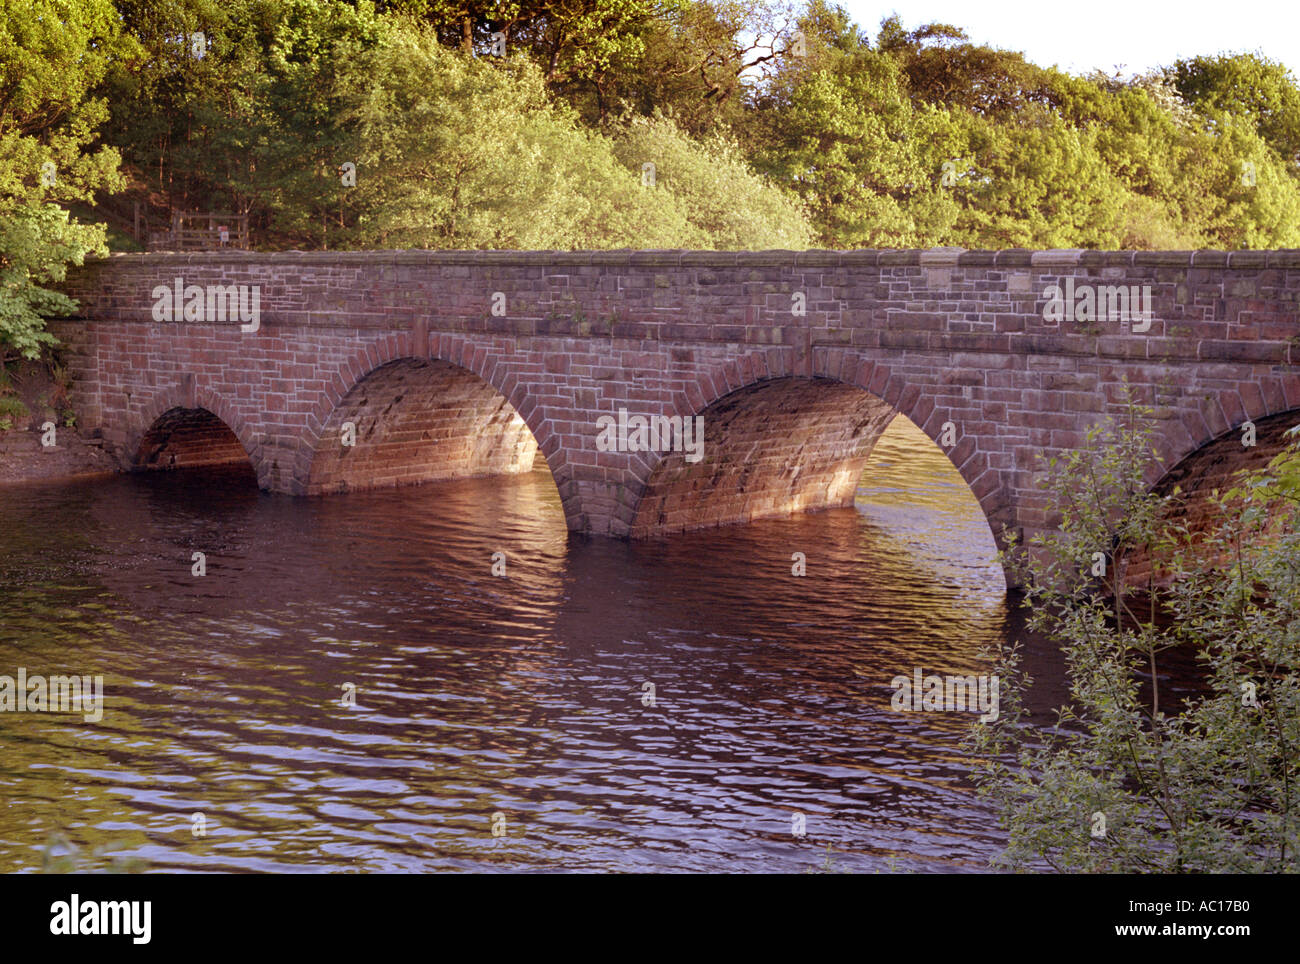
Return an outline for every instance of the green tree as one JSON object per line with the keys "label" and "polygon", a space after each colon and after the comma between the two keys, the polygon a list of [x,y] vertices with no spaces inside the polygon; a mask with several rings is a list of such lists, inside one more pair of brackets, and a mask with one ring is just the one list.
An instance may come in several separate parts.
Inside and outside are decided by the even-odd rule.
{"label": "green tree", "polygon": [[327,247],[344,218],[338,168],[350,159],[341,119],[344,77],[351,76],[351,63],[385,38],[385,23],[368,1],[351,6],[331,0],[231,0],[218,6],[207,0],[186,0],[155,14],[145,0],[118,0],[143,53],[118,64],[104,87],[114,107],[110,135],[140,178],[165,197],[169,211],[203,210],[248,214],[258,238],[269,243]]}
{"label": "green tree", "polygon": [[1034,107],[1018,123],[1004,123],[976,116],[963,118],[969,133],[970,173],[954,186],[954,194],[963,206],[948,236],[950,243],[966,247],[1091,248],[1119,247],[1119,226],[1127,191],[1099,149],[1097,127],[1073,128],[1045,109]]}
{"label": "green tree", "polygon": [[559,89],[590,124],[627,114],[650,116],[664,114],[693,136],[721,133],[741,125],[751,97],[790,53],[796,28],[795,17],[785,5],[761,0],[684,0],[667,4],[637,27],[640,43],[622,48],[606,65]]}
{"label": "green tree", "polygon": [[[1153,493],[1144,484],[1153,460],[1151,411],[1132,405],[1126,418],[1092,427],[1082,448],[1050,463],[1046,482],[1061,515],[1059,529],[1011,552],[1029,583],[1030,626],[1049,634],[1064,650],[1072,701],[1058,710],[1058,724],[1046,732],[1026,726],[1026,677],[1015,647],[998,655],[1002,711],[996,722],[975,726],[969,744],[980,760],[978,788],[995,806],[1010,835],[1002,863],[1023,870],[1042,862],[1065,872],[1295,872],[1300,841],[1300,675],[1300,450],[1293,448],[1217,500],[1217,521],[1208,531],[1192,532],[1173,520],[1179,492]],[[1175,653],[1194,653],[1203,674],[1199,693],[1171,693],[1161,669]],[[1152,577],[1135,590],[1126,577],[1126,558],[1138,549],[1153,561]]]}
{"label": "green tree", "polygon": [[806,203],[823,245],[836,248],[926,246],[945,234],[958,212],[952,199],[940,191],[941,170],[934,153],[950,143],[955,132],[946,111],[926,105],[914,109],[897,62],[844,31],[843,21],[835,17],[821,21],[801,20],[808,50],[806,58],[785,58],[769,85],[755,98],[754,115],[747,131],[755,145],[754,166],[778,183],[791,185]]}
{"label": "green tree", "polygon": [[0,0],[0,356],[20,355],[33,359],[56,341],[45,329],[44,318],[73,311],[76,302],[46,286],[63,281],[68,263],[80,264],[88,253],[105,251],[105,227],[76,223],[63,205],[76,201],[91,201],[95,191],[117,188],[119,155],[111,148],[95,146],[96,128],[105,116],[104,103],[88,94],[101,79],[119,38],[113,7],[105,0]]}
{"label": "green tree", "polygon": [[278,20],[265,35],[264,66],[246,62],[244,89],[253,94],[265,129],[250,153],[255,162],[238,185],[271,234],[313,247],[327,248],[348,223],[348,193],[343,183],[343,165],[360,161],[356,138],[347,110],[366,79],[355,68],[380,46],[394,42],[396,25],[377,16],[368,2],[352,7],[319,0],[287,0],[277,9]]}
{"label": "green tree", "polygon": [[246,0],[115,0],[114,6],[132,46],[113,59],[96,94],[110,106],[104,129],[105,139],[121,150],[125,165],[165,198],[170,208],[181,210],[208,208],[213,187],[230,182],[236,160],[230,154],[214,149],[206,135],[209,130],[231,127],[247,130],[252,119],[247,110],[239,111],[239,99],[230,80],[235,37],[240,32],[231,26],[248,20],[247,14],[257,5]]}
{"label": "green tree", "polygon": [[[743,236],[801,247],[798,221],[812,223],[817,244],[832,247],[1288,247],[1300,243],[1300,180],[1282,152],[1290,144],[1295,88],[1288,74],[1256,58],[1186,61],[1177,77],[1075,77],[1028,63],[1021,54],[973,44],[957,26],[930,23],[909,31],[893,16],[872,40],[843,9],[823,0],[808,0],[797,16],[784,0],[161,0],[116,0],[122,23],[137,46],[119,51],[99,92],[113,107],[106,139],[122,149],[128,172],[167,209],[247,213],[259,246],[317,248],[365,243],[527,245],[739,245]],[[625,185],[629,151],[651,149],[669,157],[657,195],[631,197]],[[425,92],[390,52],[410,49],[413,38],[431,48],[415,55],[437,75]],[[437,117],[443,130],[398,130],[378,112],[385,108],[407,125]],[[758,220],[747,234],[727,221],[728,211]],[[507,57],[489,55],[493,32],[506,36]],[[730,206],[700,186],[745,195]],[[357,164],[357,187],[343,183],[342,166]],[[492,155],[493,142],[519,148],[513,157]],[[583,192],[573,157],[591,166]],[[807,214],[790,220],[791,192]],[[509,117],[504,101],[537,117]],[[524,204],[534,204],[542,216],[528,224]],[[775,186],[762,191],[746,167]],[[541,80],[525,80],[524,60]]]}
{"label": "green tree", "polygon": [[614,148],[617,157],[629,170],[640,171],[645,163],[654,164],[655,190],[668,193],[686,215],[702,246],[718,249],[804,249],[811,246],[815,237],[799,200],[794,193],[770,183],[753,172],[736,143],[719,133],[699,141],[688,136],[667,118],[634,118],[617,133]]}
{"label": "green tree", "polygon": [[907,81],[909,92],[916,101],[944,105],[983,115],[1007,116],[1032,104],[1048,105],[1052,103],[1051,80],[1054,72],[1027,62],[1022,54],[969,43],[967,34],[959,28],[948,24],[932,23],[907,32],[898,17],[894,15],[883,22],[877,38],[878,49],[896,59]]}
{"label": "green tree", "polygon": [[675,0],[477,0],[392,0],[388,8],[414,16],[432,25],[443,44],[460,47],[465,53],[490,51],[494,34],[500,34],[508,51],[514,46],[527,50],[542,67],[548,83],[560,83],[585,78],[606,69],[616,57],[643,51],[642,25],[677,5]]}
{"label": "green tree", "polygon": [[971,44],[959,27],[932,23],[908,32],[896,16],[883,22],[874,48],[843,10],[812,0],[798,23],[809,39],[807,57],[782,59],[740,123],[756,167],[779,183],[791,183],[805,200],[824,244],[834,247],[955,245],[978,248],[1031,247],[1145,248],[1174,247],[1288,247],[1300,242],[1300,187],[1251,119],[1262,111],[1207,122],[1162,75],[1134,78],[1076,77],[1030,64],[1019,54]]}
{"label": "green tree", "polygon": [[[345,242],[365,246],[566,249],[630,247],[806,247],[812,234],[793,196],[769,185],[749,169],[734,144],[718,138],[696,142],[666,119],[632,121],[607,135],[585,128],[571,109],[550,97],[541,69],[524,55],[492,63],[428,42],[427,29],[408,24],[395,29],[392,39],[354,61],[342,122],[348,127],[358,160],[357,183],[348,200],[356,215]],[[643,176],[643,165],[654,164],[654,176]]]}
{"label": "green tree", "polygon": [[635,244],[669,247],[697,240],[682,209],[665,195],[650,195],[641,186],[640,177],[619,164],[607,140],[581,127],[571,113],[549,101],[541,71],[524,57],[500,66],[428,43],[423,31],[411,27],[357,62],[357,76],[368,80],[358,88],[344,116],[354,135],[358,172],[354,203],[359,214],[349,243],[364,246],[492,248],[596,248]]}
{"label": "green tree", "polygon": [[1289,174],[1283,161],[1265,143],[1250,120],[1225,116],[1211,125],[1158,73],[1129,79],[1096,75],[1087,79],[1058,76],[1054,82],[1057,110],[1067,122],[1095,132],[1098,151],[1129,192],[1119,226],[1119,243],[1126,248],[1190,248],[1289,247],[1300,241],[1300,182]]}
{"label": "green tree", "polygon": [[1177,61],[1168,72],[1169,80],[1187,102],[1215,124],[1226,116],[1249,123],[1294,173],[1300,166],[1300,85],[1286,67],[1256,54],[1203,56]]}

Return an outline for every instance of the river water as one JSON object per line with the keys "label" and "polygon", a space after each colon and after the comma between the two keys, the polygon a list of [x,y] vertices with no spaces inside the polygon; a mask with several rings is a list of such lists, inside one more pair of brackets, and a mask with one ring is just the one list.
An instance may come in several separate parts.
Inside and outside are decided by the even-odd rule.
{"label": "river water", "polygon": [[[990,533],[975,501],[944,455],[902,417],[876,447],[854,507],[639,543],[569,537],[549,472],[305,500],[259,493],[249,474],[202,470],[0,491],[0,673],[103,675],[105,714],[96,724],[75,713],[0,712],[0,871],[38,870],[47,856],[73,853],[87,868],[128,857],[155,871],[344,871],[522,870],[721,871],[985,871],[1002,838],[990,812],[974,797],[960,745],[970,714],[893,712],[890,679],[913,672],[981,673],[980,647],[1026,635],[1012,612]],[[1060,700],[1059,666],[1040,640],[1033,667],[1041,706]],[[794,552],[806,554],[807,575],[791,575]],[[504,553],[505,577],[492,575],[494,553]],[[194,552],[205,553],[206,575],[194,576]]]}

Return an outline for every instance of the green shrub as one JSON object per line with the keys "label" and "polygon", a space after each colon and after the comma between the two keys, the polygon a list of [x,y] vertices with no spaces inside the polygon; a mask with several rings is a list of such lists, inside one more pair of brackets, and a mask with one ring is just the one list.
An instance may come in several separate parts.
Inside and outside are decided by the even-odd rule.
{"label": "green shrub", "polygon": [[9,421],[11,428],[13,423],[29,417],[29,411],[23,402],[15,397],[0,397],[0,417]]}
{"label": "green shrub", "polygon": [[[1014,869],[1030,869],[1040,862],[1066,872],[1296,872],[1300,837],[1300,489],[1300,451],[1295,446],[1215,500],[1218,522],[1210,531],[1190,532],[1169,514],[1181,495],[1150,493],[1142,481],[1153,457],[1150,411],[1133,405],[1124,424],[1110,420],[1089,430],[1085,446],[1052,461],[1045,483],[1062,515],[1059,530],[1010,551],[1011,562],[1029,581],[1030,626],[1062,645],[1072,701],[1058,710],[1059,723],[1048,732],[1028,726],[1024,692],[1030,683],[1015,646],[996,655],[1003,704],[997,722],[975,726],[969,744],[978,757],[977,784],[1011,835],[1001,862]],[[1161,677],[1162,659],[1175,650],[1196,653],[1205,691],[1178,701]],[[1141,549],[1154,561],[1156,578],[1137,598],[1124,580],[1124,557]]]}

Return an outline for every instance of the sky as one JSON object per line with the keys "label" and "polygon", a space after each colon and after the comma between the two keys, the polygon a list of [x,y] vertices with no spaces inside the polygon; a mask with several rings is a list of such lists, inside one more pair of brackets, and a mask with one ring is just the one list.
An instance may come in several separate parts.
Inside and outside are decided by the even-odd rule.
{"label": "sky", "polygon": [[880,21],[895,11],[909,30],[930,22],[948,23],[965,29],[975,43],[1024,52],[1028,60],[1044,67],[1056,65],[1071,73],[1086,74],[1097,68],[1112,74],[1118,66],[1126,76],[1199,54],[1257,52],[1286,66],[1300,77],[1300,0],[1236,0],[1087,0],[1065,3],[1048,0],[831,0],[846,9],[874,40]]}

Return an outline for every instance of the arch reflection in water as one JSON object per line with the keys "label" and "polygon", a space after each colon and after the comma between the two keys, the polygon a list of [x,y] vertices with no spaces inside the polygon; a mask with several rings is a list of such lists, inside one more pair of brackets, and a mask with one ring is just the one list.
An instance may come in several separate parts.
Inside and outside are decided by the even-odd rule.
{"label": "arch reflection in water", "polygon": [[[820,865],[830,844],[842,869],[982,869],[999,842],[988,812],[971,796],[959,744],[966,716],[891,712],[889,680],[899,671],[978,672],[977,648],[1009,633],[1005,599],[986,524],[952,508],[944,487],[889,430],[867,466],[857,506],[636,543],[568,537],[559,496],[547,471],[302,500],[270,496],[203,470],[17,492],[0,504],[0,587],[11,601],[0,629],[1,649],[36,673],[81,668],[106,675],[107,713],[94,729],[60,718],[0,714],[0,788],[13,805],[0,812],[0,868],[28,869],[53,828],[88,846],[114,839],[156,869],[436,869],[799,870]],[[189,552],[207,545],[208,576],[190,576]],[[791,576],[793,551],[807,553],[807,577]],[[190,835],[192,813],[207,814],[208,836]],[[791,836],[793,813],[806,815],[807,837]],[[490,574],[494,552],[506,553],[506,577]],[[507,836],[491,836],[495,812],[507,814]],[[904,511],[904,480],[923,489]],[[346,683],[355,685],[356,707],[340,703]]]}

